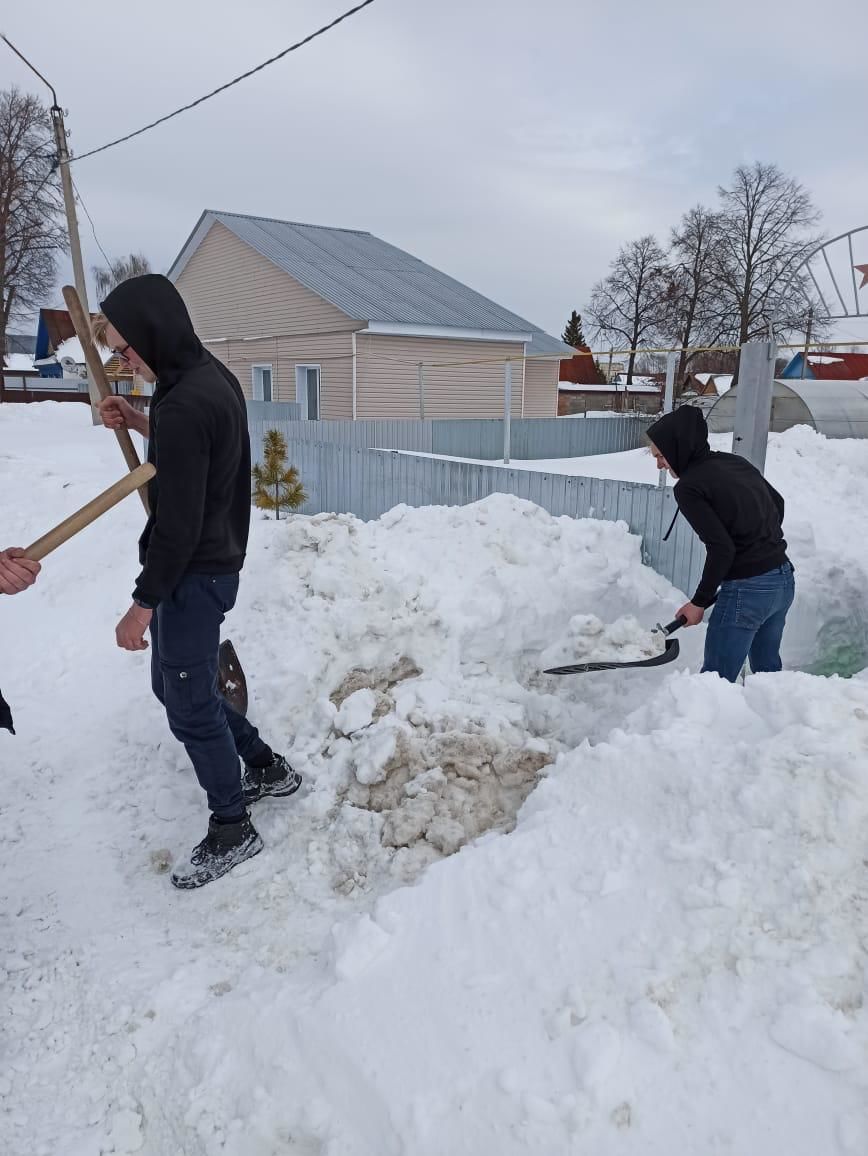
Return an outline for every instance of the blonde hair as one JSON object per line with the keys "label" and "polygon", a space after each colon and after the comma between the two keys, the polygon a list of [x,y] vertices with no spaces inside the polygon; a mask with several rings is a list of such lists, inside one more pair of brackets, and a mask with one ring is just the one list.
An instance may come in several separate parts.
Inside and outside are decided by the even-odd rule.
{"label": "blonde hair", "polygon": [[106,337],[106,332],[109,322],[107,317],[102,313],[98,313],[93,318],[91,322],[91,329],[93,340],[97,345],[107,349],[108,343]]}

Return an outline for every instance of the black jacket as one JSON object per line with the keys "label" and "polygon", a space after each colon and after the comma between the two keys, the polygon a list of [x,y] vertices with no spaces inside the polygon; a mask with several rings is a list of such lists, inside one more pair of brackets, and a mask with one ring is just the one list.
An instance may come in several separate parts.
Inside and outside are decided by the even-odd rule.
{"label": "black jacket", "polygon": [[182,298],[167,277],[148,275],[122,282],[100,305],[105,316],[157,376],[157,387],[151,404],[148,458],[158,472],[149,484],[150,516],[140,540],[141,569],[133,597],[151,608],[170,597],[185,573],[236,573],[243,567],[250,521],[251,467],[245,398],[235,377],[200,344]]}
{"label": "black jacket", "polygon": [[664,456],[678,478],[674,493],[679,509],[707,548],[707,557],[700,583],[692,599],[695,606],[706,607],[711,605],[722,582],[758,576],[787,563],[786,544],[783,534],[784,500],[755,467],[742,457],[710,451],[706,419],[696,407],[684,406],[658,420],[648,431],[648,437]]}

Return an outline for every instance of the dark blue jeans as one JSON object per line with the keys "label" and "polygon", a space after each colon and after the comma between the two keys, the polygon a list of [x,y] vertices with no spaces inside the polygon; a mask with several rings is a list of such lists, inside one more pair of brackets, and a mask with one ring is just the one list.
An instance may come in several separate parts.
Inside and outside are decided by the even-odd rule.
{"label": "dark blue jeans", "polygon": [[780,647],[787,614],[793,602],[795,590],[793,567],[789,563],[753,578],[723,582],[709,621],[705,643],[703,671],[716,673],[731,682],[736,682],[747,658],[754,673],[781,671]]}
{"label": "dark blue jeans", "polygon": [[213,576],[188,573],[181,581],[170,599],[158,605],[151,622],[151,667],[153,692],[165,708],[171,732],[185,746],[199,782],[207,794],[209,806],[216,818],[233,819],[244,814],[239,759],[257,758],[266,748],[255,727],[227,704],[217,690],[218,656],[221,623],[235,602],[239,584],[238,574]]}

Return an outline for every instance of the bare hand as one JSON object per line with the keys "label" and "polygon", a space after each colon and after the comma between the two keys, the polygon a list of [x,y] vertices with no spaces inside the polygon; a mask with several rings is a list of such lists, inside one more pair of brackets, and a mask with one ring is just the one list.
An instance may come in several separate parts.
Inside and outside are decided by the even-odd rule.
{"label": "bare hand", "polygon": [[33,584],[41,568],[39,563],[24,557],[24,551],[20,548],[12,547],[0,552],[0,592],[9,595],[21,592]]}
{"label": "bare hand", "polygon": [[121,620],[116,628],[116,639],[118,647],[132,651],[139,651],[148,649],[148,643],[143,637],[150,624],[154,612],[133,604]]}
{"label": "bare hand", "polygon": [[114,430],[134,427],[137,412],[122,396],[112,395],[103,399],[99,404],[100,416],[105,427]]}
{"label": "bare hand", "polygon": [[687,627],[696,626],[702,623],[705,611],[704,608],[699,607],[690,602],[680,608],[676,614],[676,618],[685,618]]}

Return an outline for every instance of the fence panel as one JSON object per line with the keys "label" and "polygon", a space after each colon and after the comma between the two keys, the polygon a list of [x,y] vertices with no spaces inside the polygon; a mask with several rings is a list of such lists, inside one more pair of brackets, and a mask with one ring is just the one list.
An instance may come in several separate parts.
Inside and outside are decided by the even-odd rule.
{"label": "fence panel", "polygon": [[704,563],[704,550],[683,517],[678,519],[667,543],[662,540],[676,509],[672,489],[622,481],[521,470],[384,451],[332,442],[317,443],[306,438],[288,442],[289,460],[297,466],[309,498],[301,512],[311,514],[324,512],[351,513],[364,520],[375,519],[396,505],[464,505],[500,491],[532,501],[556,516],[565,515],[626,522],[631,532],[642,538],[642,559],[680,589],[691,593]]}

